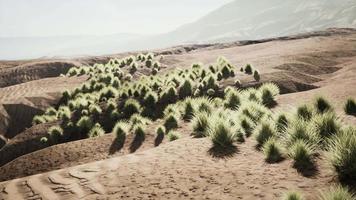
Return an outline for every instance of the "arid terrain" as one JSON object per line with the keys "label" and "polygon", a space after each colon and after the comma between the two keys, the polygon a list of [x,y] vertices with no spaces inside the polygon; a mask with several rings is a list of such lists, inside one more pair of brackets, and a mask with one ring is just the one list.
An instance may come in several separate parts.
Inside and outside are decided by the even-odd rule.
{"label": "arid terrain", "polygon": [[[118,59],[143,52],[130,52],[122,54],[94,57],[44,59],[15,61],[0,61],[0,182],[0,199],[14,200],[19,199],[206,199],[279,199],[286,191],[299,191],[308,199],[317,199],[320,191],[327,190],[329,186],[340,182],[324,152],[315,157],[315,169],[306,172],[302,172],[293,167],[293,159],[287,158],[277,163],[267,163],[264,154],[256,148],[256,141],[254,137],[246,137],[246,141],[236,145],[236,150],[230,154],[212,151],[212,141],[207,137],[198,138],[190,136],[194,131],[190,123],[180,119],[177,131],[182,135],[179,139],[172,141],[166,136],[159,138],[154,130],[164,123],[161,118],[149,124],[146,129],[146,136],[142,143],[136,144],[135,134],[128,134],[122,146],[117,146],[115,134],[110,133],[97,137],[74,139],[67,139],[55,144],[41,141],[43,137],[48,137],[48,128],[61,122],[55,121],[32,125],[33,117],[44,113],[49,106],[58,107],[61,102],[62,92],[74,90],[89,79],[90,75],[74,76],[63,76],[71,67],[109,62],[113,57]],[[267,82],[274,82],[280,88],[280,95],[276,96],[276,104],[271,110],[277,112],[293,113],[299,105],[312,102],[315,96],[321,95],[330,101],[340,122],[346,125],[356,126],[356,116],[344,114],[344,105],[348,97],[356,97],[356,29],[329,29],[323,31],[270,39],[201,45],[180,46],[152,51],[161,65],[158,75],[168,73],[176,69],[190,69],[193,63],[201,63],[207,66],[216,62],[218,56],[223,56],[236,68],[234,77],[221,80],[219,92],[228,86],[234,87],[236,78],[241,81],[241,88],[257,87]],[[249,63],[260,72],[260,80],[256,81],[254,77],[239,71]],[[138,67],[132,78],[132,82],[139,80],[141,76],[150,74],[150,70]],[[356,184],[346,185],[354,191]]]}

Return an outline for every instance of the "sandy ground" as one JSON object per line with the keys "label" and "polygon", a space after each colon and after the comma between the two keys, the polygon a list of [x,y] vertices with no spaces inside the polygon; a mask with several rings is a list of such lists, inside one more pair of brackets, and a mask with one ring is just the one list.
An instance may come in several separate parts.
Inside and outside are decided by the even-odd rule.
{"label": "sandy ground", "polygon": [[[197,139],[186,137],[173,142],[165,142],[155,148],[146,144],[134,153],[120,153],[107,160],[95,161],[109,157],[106,151],[113,138],[108,135],[91,142],[99,146],[98,154],[94,154],[95,147],[85,140],[61,144],[23,155],[0,168],[0,173],[7,173],[12,177],[17,171],[19,176],[42,172],[44,173],[0,183],[0,199],[163,199],[278,199],[283,192],[291,190],[302,191],[308,199],[315,199],[319,191],[326,188],[336,181],[335,175],[322,154],[317,160],[317,170],[307,176],[300,174],[293,168],[290,159],[277,164],[268,164],[264,161],[263,154],[255,149],[253,139],[249,138],[245,143],[237,145],[236,152],[222,158],[212,151],[210,142],[207,138]],[[344,116],[342,109],[345,99],[350,96],[356,97],[356,31],[350,31],[346,34],[339,34],[333,30],[328,36],[318,36],[287,40],[279,40],[244,46],[229,45],[225,46],[211,46],[164,56],[162,61],[165,65],[173,67],[189,66],[194,62],[213,63],[220,54],[239,67],[249,62],[262,73],[262,81],[276,81],[286,93],[278,97],[278,105],[275,110],[291,111],[291,108],[302,103],[311,101],[315,95],[324,95],[332,101],[340,118],[346,123],[356,125],[356,117]],[[13,92],[5,87],[0,89],[0,97],[5,95],[14,97],[26,91]],[[255,84],[251,78],[241,76],[243,84]],[[189,128],[183,124],[184,134],[189,134]],[[74,166],[87,161],[84,165]],[[225,86],[232,83],[226,81]],[[49,170],[63,168],[55,171]],[[53,78],[53,83],[58,79]]]}

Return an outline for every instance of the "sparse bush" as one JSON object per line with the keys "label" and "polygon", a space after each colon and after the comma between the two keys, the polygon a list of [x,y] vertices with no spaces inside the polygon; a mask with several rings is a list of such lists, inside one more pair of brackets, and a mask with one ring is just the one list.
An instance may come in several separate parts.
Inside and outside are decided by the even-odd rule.
{"label": "sparse bush", "polygon": [[166,118],[164,124],[165,127],[167,131],[168,131],[172,129],[178,128],[178,121],[177,117],[173,114],[169,114]]}
{"label": "sparse bush", "polygon": [[142,140],[144,139],[146,134],[145,129],[143,125],[137,124],[139,125],[137,125],[133,127],[133,131],[135,135],[135,137],[140,139]]}
{"label": "sparse bush", "polygon": [[311,121],[311,127],[312,131],[314,131],[320,136],[323,138],[328,137],[335,134],[339,131],[341,126],[340,123],[334,113],[333,113],[327,112],[329,113],[319,114],[314,116]]}
{"label": "sparse bush", "polygon": [[230,77],[230,70],[228,66],[226,65],[224,66],[223,66],[222,70],[221,68],[222,77],[226,79]]}
{"label": "sparse bush", "polygon": [[149,92],[145,95],[144,100],[144,104],[146,107],[147,108],[155,109],[153,108],[155,107],[158,100],[158,97],[156,93],[152,91],[150,92]]}
{"label": "sparse bush", "polygon": [[100,115],[102,113],[102,109],[100,108],[101,107],[95,104],[93,104],[89,106],[89,113],[90,113],[96,116]]}
{"label": "sparse bush", "polygon": [[41,137],[40,140],[41,143],[47,143],[48,142],[48,138],[46,137]]}
{"label": "sparse bush", "polygon": [[258,82],[260,81],[260,74],[258,70],[254,70],[253,75],[254,79]]}
{"label": "sparse bush", "polygon": [[240,126],[241,126],[244,132],[247,137],[251,135],[251,133],[253,130],[254,125],[253,121],[250,118],[243,116],[239,118],[240,122]]}
{"label": "sparse bush", "polygon": [[240,88],[242,86],[241,81],[237,79],[236,81],[235,79],[235,84],[234,82],[235,87]]}
{"label": "sparse bush", "polygon": [[45,115],[52,116],[56,116],[57,115],[57,111],[52,107],[48,108],[45,112]]}
{"label": "sparse bush", "polygon": [[237,142],[245,142],[244,134],[241,128],[241,127],[235,125],[233,128],[235,132],[235,137]]}
{"label": "sparse bush", "polygon": [[58,113],[58,118],[63,120],[66,121],[70,120],[71,118],[71,112],[69,108],[70,107],[65,106],[61,106],[60,108],[59,106]]}
{"label": "sparse bush", "polygon": [[305,200],[303,196],[298,192],[293,191],[291,192],[287,192],[287,193],[283,195],[282,200]]}
{"label": "sparse bush", "polygon": [[285,113],[279,113],[276,118],[275,120],[276,122],[276,126],[277,130],[279,133],[283,132],[287,129],[289,121]]}
{"label": "sparse bush", "polygon": [[158,69],[157,68],[153,68],[151,72],[153,74],[151,75],[156,75],[158,73]]}
{"label": "sparse bush", "polygon": [[76,125],[77,125],[78,128],[81,133],[87,133],[92,127],[93,126],[93,122],[91,118],[87,116],[84,116],[80,118]]}
{"label": "sparse bush", "polygon": [[160,136],[161,136],[165,135],[166,131],[165,127],[163,126],[159,126],[156,130],[156,134]]}
{"label": "sparse bush", "polygon": [[348,191],[348,189],[341,186],[341,185],[331,187],[328,191],[324,192],[322,192],[319,197],[320,200],[355,200],[356,198],[356,196]]}
{"label": "sparse bush", "polygon": [[289,157],[293,159],[294,161],[294,166],[299,169],[305,169],[309,168],[313,166],[313,162],[312,158],[314,154],[314,148],[312,145],[305,141],[300,139],[297,139],[289,148],[289,154],[288,152]]}
{"label": "sparse bush", "polygon": [[234,110],[237,110],[240,105],[240,99],[238,93],[235,91],[231,91],[226,94],[224,106],[227,108]]}
{"label": "sparse bush", "polygon": [[181,136],[177,131],[171,130],[167,133],[167,134],[169,141],[173,141],[179,139]]}
{"label": "sparse bush", "polygon": [[127,81],[131,81],[133,77],[132,76],[131,74],[127,74],[124,76],[124,80]]}
{"label": "sparse bush", "polygon": [[62,99],[63,103],[67,103],[71,98],[71,94],[70,91],[66,90],[62,93]]}
{"label": "sparse bush", "polygon": [[78,75],[78,69],[76,67],[72,67],[72,69],[71,67],[67,73],[67,76],[74,76]]}
{"label": "sparse bush", "polygon": [[34,116],[34,117],[32,121],[33,126],[34,125],[41,124],[46,122],[46,120],[43,116],[39,115],[38,115]]}
{"label": "sparse bush", "polygon": [[274,163],[279,161],[282,160],[283,156],[283,152],[282,145],[274,138],[270,138],[263,144],[262,149],[263,153],[265,154],[266,160],[267,162]]}
{"label": "sparse bush", "polygon": [[298,140],[303,140],[309,143],[313,144],[317,144],[320,142],[320,138],[318,134],[314,131],[311,130],[313,129],[309,129],[309,125],[307,121],[300,119],[296,119],[290,122],[292,123],[287,127],[285,138],[288,146],[292,145],[292,144]]}
{"label": "sparse bush", "polygon": [[209,127],[208,132],[209,137],[210,137],[214,147],[222,148],[231,147],[233,144],[235,138],[235,134],[230,125],[226,120],[219,118],[212,120],[212,125],[213,126]]}
{"label": "sparse bush", "polygon": [[356,101],[352,98],[348,98],[344,106],[344,110],[346,114],[351,115],[355,115],[356,117]]}
{"label": "sparse bush", "polygon": [[131,64],[130,73],[133,74],[137,71],[137,65],[135,62]]}
{"label": "sparse bush", "polygon": [[150,59],[148,60],[146,60],[145,64],[147,68],[150,68],[152,65],[152,60]]}
{"label": "sparse bush", "polygon": [[113,129],[113,133],[115,134],[116,138],[117,141],[119,142],[123,142],[125,139],[127,134],[129,133],[130,125],[129,123],[122,121],[120,121],[116,123]]}
{"label": "sparse bush", "polygon": [[254,134],[257,142],[260,147],[270,138],[276,136],[276,130],[274,124],[270,121],[264,121],[255,129],[255,133]]}
{"label": "sparse bush", "polygon": [[252,70],[253,70],[251,65],[249,64],[246,65],[244,70],[246,74],[252,74]]}
{"label": "sparse bush", "polygon": [[335,170],[338,174],[341,180],[351,180],[356,181],[356,128],[353,127],[349,127],[344,129],[330,139],[330,143],[328,147],[329,151],[329,159]]}
{"label": "sparse bush", "polygon": [[307,105],[302,105],[298,107],[297,110],[297,116],[301,119],[306,120],[310,120],[312,118],[313,114],[313,109]]}
{"label": "sparse bush", "polygon": [[271,91],[267,89],[263,89],[261,92],[261,99],[263,104],[267,106],[271,106],[272,105],[275,103],[274,97],[271,92]]}
{"label": "sparse bush", "polygon": [[206,136],[207,133],[212,124],[211,125],[209,119],[211,116],[205,112],[199,112],[194,116],[192,120],[193,134],[196,137],[202,137]]}
{"label": "sparse bush", "polygon": [[215,94],[215,90],[210,88],[210,89],[207,90],[207,95],[210,96],[214,96]]}
{"label": "sparse bush", "polygon": [[64,132],[62,128],[59,126],[53,126],[48,129],[48,133],[53,140],[56,141],[61,137],[63,136],[63,132]]}
{"label": "sparse bush", "polygon": [[140,113],[140,109],[141,109],[140,105],[138,101],[134,99],[128,99],[125,103],[122,111],[123,111],[124,116],[128,118],[130,117],[134,114],[136,113]]}
{"label": "sparse bush", "polygon": [[317,112],[319,113],[323,113],[332,111],[333,109],[331,105],[324,97],[319,96],[315,98],[314,102],[314,106]]}
{"label": "sparse bush", "polygon": [[184,98],[190,96],[194,95],[193,94],[193,88],[192,83],[189,79],[185,80],[179,89],[179,96],[180,98]]}
{"label": "sparse bush", "polygon": [[96,137],[101,136],[105,134],[105,132],[99,123],[96,123],[91,129],[89,132],[88,137]]}
{"label": "sparse bush", "polygon": [[168,88],[162,93],[161,98],[162,103],[166,104],[170,103],[174,103],[176,101],[177,97],[177,92],[175,88],[174,87],[170,87]]}
{"label": "sparse bush", "polygon": [[112,98],[117,96],[118,94],[117,90],[113,87],[111,86],[107,86],[109,87],[106,87],[102,89],[99,91],[100,95],[100,99],[103,99],[105,97],[107,99]]}
{"label": "sparse bush", "polygon": [[141,116],[142,115],[135,113],[137,114],[134,114],[131,116],[129,121],[131,122],[132,126],[136,125],[137,124],[147,125],[151,123],[151,120],[145,117]]}
{"label": "sparse bush", "polygon": [[185,121],[189,121],[193,118],[195,111],[195,110],[193,106],[192,100],[190,99],[186,100],[186,101],[184,105],[183,118]]}

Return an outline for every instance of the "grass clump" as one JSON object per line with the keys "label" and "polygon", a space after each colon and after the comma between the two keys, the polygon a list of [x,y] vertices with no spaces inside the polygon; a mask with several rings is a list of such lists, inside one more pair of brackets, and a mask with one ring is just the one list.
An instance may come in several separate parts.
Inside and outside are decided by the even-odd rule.
{"label": "grass clump", "polygon": [[326,191],[321,193],[319,199],[322,200],[355,200],[356,196],[348,191],[348,189],[339,185],[331,187],[328,191]]}
{"label": "grass clump", "polygon": [[170,130],[167,134],[167,136],[169,140],[169,141],[173,141],[179,139],[181,137],[180,133],[176,132],[178,131]]}
{"label": "grass clump", "polygon": [[141,107],[138,101],[134,99],[128,99],[125,103],[123,107],[123,110],[122,111],[125,117],[129,118],[130,117],[134,114],[136,113],[140,113]]}
{"label": "grass clump", "polygon": [[263,146],[266,141],[272,137],[276,136],[276,130],[274,124],[269,121],[264,121],[255,129],[255,133],[254,133],[256,141],[257,141],[259,147]]}
{"label": "grass clump", "polygon": [[169,114],[166,118],[164,122],[164,126],[166,129],[168,131],[172,129],[174,129],[178,128],[178,117],[177,119],[176,115],[172,114]]}
{"label": "grass clump", "polygon": [[323,138],[328,137],[335,134],[339,131],[341,126],[340,123],[334,113],[328,112],[329,113],[315,115],[312,119],[311,124],[311,131],[315,131],[319,136]]}
{"label": "grass clump", "polygon": [[290,146],[288,156],[294,160],[294,166],[299,169],[305,169],[313,167],[313,163],[312,158],[314,154],[314,148],[312,145],[305,141],[300,139],[298,139]]}
{"label": "grass clump", "polygon": [[56,141],[57,140],[61,137],[62,137],[64,132],[62,128],[59,126],[53,126],[48,129],[48,133],[52,139]]}
{"label": "grass clump", "polygon": [[240,100],[240,98],[237,92],[232,90],[230,90],[227,94],[225,100],[224,106],[227,108],[234,110],[237,110],[241,103]]}
{"label": "grass clump", "polygon": [[193,87],[192,83],[189,79],[185,80],[179,89],[179,96],[180,98],[184,98],[190,96],[194,95],[193,94]]}
{"label": "grass clump", "polygon": [[332,111],[333,109],[331,105],[324,97],[320,96],[319,96],[315,98],[314,102],[314,106],[317,112],[319,113],[323,113]]}
{"label": "grass clump", "polygon": [[299,192],[291,191],[292,192],[288,192],[283,195],[282,200],[304,200],[304,198]]}
{"label": "grass clump", "polygon": [[235,134],[230,124],[225,120],[221,118],[213,117],[216,119],[212,119],[211,123],[211,127],[209,127],[208,132],[208,134],[212,142],[214,147],[221,148],[227,148],[233,146],[233,143],[235,139]]}
{"label": "grass clump", "polygon": [[88,134],[88,137],[96,137],[104,135],[105,133],[104,129],[103,129],[99,123],[96,123],[91,129]]}
{"label": "grass clump", "polygon": [[284,132],[288,127],[289,121],[286,114],[284,113],[279,113],[275,119],[276,127],[277,131],[280,133]]}
{"label": "grass clump", "polygon": [[130,128],[130,124],[128,122],[120,121],[116,123],[113,129],[113,133],[115,134],[116,138],[117,141],[119,142],[123,142],[125,140],[126,136],[129,132]]}
{"label": "grass clump", "polygon": [[310,120],[312,117],[314,113],[313,109],[310,106],[306,105],[302,105],[297,108],[297,116],[301,119],[306,120]]}
{"label": "grass clump", "polygon": [[133,127],[133,131],[135,135],[136,138],[144,139],[146,134],[146,133],[145,129],[143,125],[137,124],[139,125],[137,125]]}
{"label": "grass clump", "polygon": [[156,129],[156,133],[158,136],[162,136],[166,134],[166,130],[164,126],[160,126]]}
{"label": "grass clump", "polygon": [[351,180],[356,181],[356,128],[352,127],[349,127],[344,129],[338,134],[334,136],[330,139],[329,150],[329,159],[331,163],[338,175],[341,180]]}
{"label": "grass clump", "polygon": [[352,98],[348,98],[344,106],[344,110],[346,114],[351,115],[352,115],[356,116],[356,101]]}
{"label": "grass clump", "polygon": [[93,122],[91,118],[87,116],[85,116],[81,117],[78,121],[77,124],[76,124],[78,128],[81,133],[86,133],[92,128],[93,124]]}
{"label": "grass clump", "polygon": [[260,74],[258,70],[254,70],[253,75],[254,79],[258,82],[260,81]]}
{"label": "grass clump", "polygon": [[193,118],[195,111],[195,107],[194,109],[193,103],[191,99],[188,99],[185,101],[183,114],[183,118],[185,121],[189,121]]}
{"label": "grass clump", "polygon": [[249,64],[247,64],[244,69],[245,73],[248,74],[252,74],[252,70],[253,70],[251,65]]}
{"label": "grass clump", "polygon": [[270,138],[263,144],[262,149],[262,150],[265,156],[267,162],[272,163],[278,162],[282,160],[283,158],[283,151],[282,146],[277,140],[273,138]]}
{"label": "grass clump", "polygon": [[209,121],[210,116],[211,117],[208,113],[204,112],[199,112],[193,117],[192,122],[193,132],[193,136],[198,137],[202,137],[206,136],[207,133],[211,125]]}

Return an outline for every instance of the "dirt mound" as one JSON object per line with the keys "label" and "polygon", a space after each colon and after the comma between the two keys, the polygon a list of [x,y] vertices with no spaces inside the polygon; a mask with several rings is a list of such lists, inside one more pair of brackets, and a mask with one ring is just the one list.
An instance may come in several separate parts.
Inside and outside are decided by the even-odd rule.
{"label": "dirt mound", "polygon": [[292,166],[292,162],[286,160],[278,164],[266,164],[262,153],[255,150],[252,139],[238,146],[236,153],[224,159],[212,156],[210,152],[211,144],[207,138],[200,139],[184,138],[146,151],[87,164],[6,182],[0,183],[0,194],[4,198],[11,199],[29,196],[40,198],[55,199],[76,199],[80,198],[91,199],[103,198],[108,199],[122,198],[127,199],[153,199],[157,198],[168,199],[200,199],[204,198],[217,199],[233,199],[237,198],[250,199],[279,199],[282,193],[291,190],[302,190],[307,199],[314,199],[317,194],[315,191],[327,188],[332,181],[333,175],[322,158],[317,161],[320,171],[311,177],[305,177],[298,173]]}
{"label": "dirt mound", "polygon": [[10,139],[23,131],[27,128],[31,127],[32,117],[43,112],[45,109],[58,103],[62,92],[66,89],[72,89],[86,80],[88,78],[83,76],[83,77],[66,78],[66,77],[49,78],[33,81],[3,88],[0,88],[0,134],[7,139]]}
{"label": "dirt mound", "polygon": [[[94,161],[95,160],[102,160],[107,158],[129,154],[135,152],[140,152],[157,146],[169,142],[167,138],[157,138],[155,131],[155,129],[159,123],[154,123],[146,129],[149,130],[146,134],[145,139],[142,143],[138,143],[135,139],[134,134],[128,134],[123,145],[117,143],[113,134],[107,134],[101,137],[90,138],[82,140],[60,144],[53,146],[19,157],[0,168],[0,181],[7,180],[49,171],[73,166]],[[188,136],[190,127],[185,126],[178,128],[177,131],[186,134],[182,136]],[[22,145],[34,145],[28,143]],[[62,152],[64,148],[66,152]]]}
{"label": "dirt mound", "polygon": [[50,77],[56,77],[61,74],[65,74],[71,67],[80,65],[80,63],[73,62],[67,61],[46,61],[44,62],[27,63],[15,67],[9,68],[0,68],[0,87],[5,87],[34,80]]}
{"label": "dirt mound", "polygon": [[37,125],[25,130],[25,131],[13,138],[5,145],[0,149],[0,166],[1,166],[11,161],[18,157],[34,151],[48,147],[48,144],[45,144],[40,141],[40,137],[48,136],[47,132],[48,128],[57,123],[47,123],[43,124]]}

